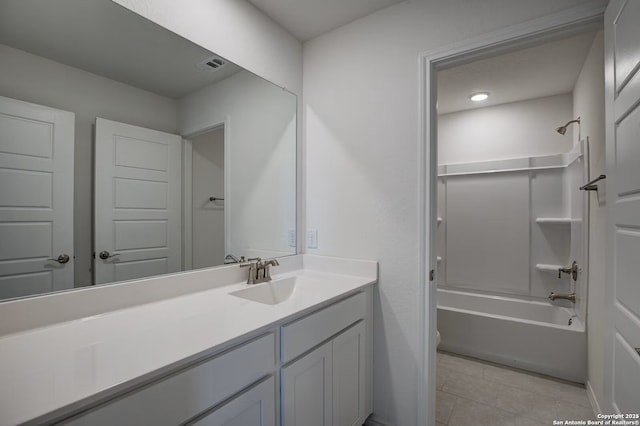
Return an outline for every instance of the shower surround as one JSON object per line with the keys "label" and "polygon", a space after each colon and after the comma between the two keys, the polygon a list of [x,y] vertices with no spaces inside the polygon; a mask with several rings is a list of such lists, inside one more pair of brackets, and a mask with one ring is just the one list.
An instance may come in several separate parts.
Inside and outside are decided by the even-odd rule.
{"label": "shower surround", "polygon": [[[584,383],[586,371],[586,337],[584,325],[586,314],[586,219],[586,196],[578,188],[589,179],[586,166],[586,140],[564,154],[462,164],[443,165],[439,167],[438,288],[438,327],[442,337],[441,349]],[[558,268],[569,266],[575,259],[580,267],[576,282],[569,274],[559,273]],[[549,301],[550,292],[566,294],[576,293],[576,304],[566,300]]]}

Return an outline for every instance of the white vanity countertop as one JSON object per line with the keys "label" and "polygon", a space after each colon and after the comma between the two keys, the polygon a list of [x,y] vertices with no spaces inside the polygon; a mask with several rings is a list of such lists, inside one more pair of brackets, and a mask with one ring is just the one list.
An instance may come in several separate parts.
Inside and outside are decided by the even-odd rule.
{"label": "white vanity countertop", "polygon": [[[46,420],[45,414],[57,414],[102,399],[127,387],[227,346],[257,331],[372,284],[377,281],[377,266],[375,262],[334,259],[316,256],[302,255],[305,267],[273,276],[274,280],[294,275],[298,277],[295,290],[289,299],[276,305],[267,305],[233,296],[227,293],[249,286],[243,283],[230,284],[145,304],[10,334],[0,338],[0,425],[13,425],[36,419]],[[180,284],[180,276],[175,276],[175,284]],[[122,290],[122,296],[126,298],[126,285]],[[349,266],[350,262],[356,262],[354,269]]]}

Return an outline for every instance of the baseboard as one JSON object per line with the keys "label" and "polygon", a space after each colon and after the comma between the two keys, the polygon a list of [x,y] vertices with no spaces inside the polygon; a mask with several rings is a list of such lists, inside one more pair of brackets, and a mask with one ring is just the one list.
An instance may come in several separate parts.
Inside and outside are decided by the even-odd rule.
{"label": "baseboard", "polygon": [[474,358],[528,371],[533,372],[568,381],[585,385],[586,379],[585,375],[552,367],[543,366],[539,364],[518,360],[508,356],[503,356],[494,352],[487,352],[464,346],[459,346],[447,344],[443,341],[437,350]]}
{"label": "baseboard", "polygon": [[601,414],[602,412],[598,403],[598,401],[595,395],[595,393],[591,385],[590,381],[587,381],[586,386],[588,398],[595,415]]}
{"label": "baseboard", "polygon": [[365,421],[364,426],[394,426],[389,423],[387,423],[379,419],[378,419],[374,417],[376,416],[372,415]]}

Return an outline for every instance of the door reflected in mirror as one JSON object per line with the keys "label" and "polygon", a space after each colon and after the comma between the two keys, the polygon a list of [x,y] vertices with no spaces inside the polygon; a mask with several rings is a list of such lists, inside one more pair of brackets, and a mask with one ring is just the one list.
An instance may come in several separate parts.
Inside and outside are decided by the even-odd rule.
{"label": "door reflected in mirror", "polygon": [[296,96],[108,0],[7,0],[0,3],[0,300],[220,265],[228,255],[265,258],[295,254],[296,192]]}

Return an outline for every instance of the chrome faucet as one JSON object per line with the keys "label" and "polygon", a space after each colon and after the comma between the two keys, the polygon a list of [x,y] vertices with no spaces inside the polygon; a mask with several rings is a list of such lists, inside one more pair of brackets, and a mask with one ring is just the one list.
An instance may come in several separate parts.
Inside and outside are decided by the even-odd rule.
{"label": "chrome faucet", "polygon": [[256,284],[271,281],[270,266],[278,266],[279,264],[276,258],[272,259],[263,261],[260,257],[248,259],[250,263],[244,263],[239,266],[242,267],[248,267],[249,269],[247,281],[247,284]]}
{"label": "chrome faucet", "polygon": [[241,263],[245,262],[245,256],[241,256],[239,260],[236,256],[235,256],[232,254],[228,254],[225,256],[225,260],[224,263],[227,264],[237,263]]}
{"label": "chrome faucet", "polygon": [[553,292],[552,291],[548,297],[551,301],[555,301],[557,299],[561,299],[568,300],[575,304],[576,300],[576,296],[575,293],[567,294],[560,294]]}

